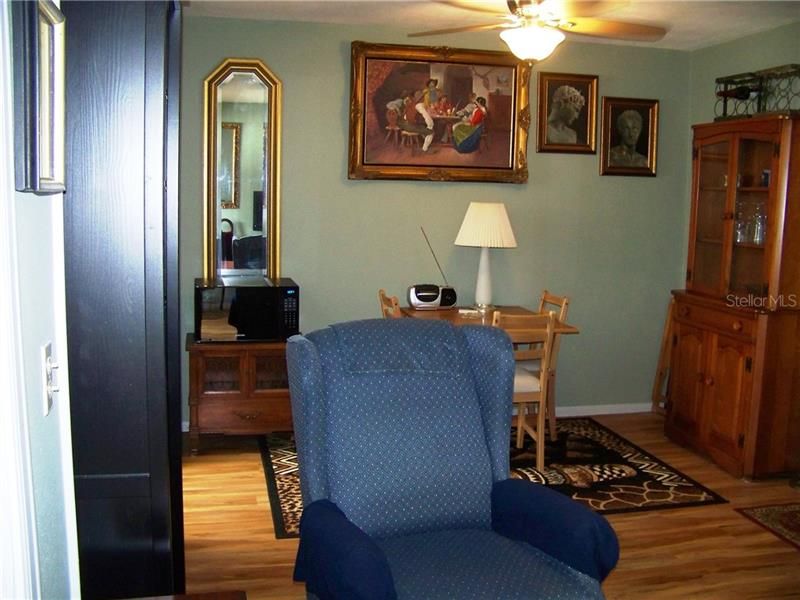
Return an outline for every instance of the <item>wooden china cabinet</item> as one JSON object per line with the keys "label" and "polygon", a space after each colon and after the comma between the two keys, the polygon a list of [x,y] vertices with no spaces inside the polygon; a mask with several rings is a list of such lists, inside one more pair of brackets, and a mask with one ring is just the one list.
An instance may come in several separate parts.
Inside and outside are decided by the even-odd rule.
{"label": "wooden china cabinet", "polygon": [[800,116],[774,115],[694,126],[692,197],[686,290],[674,290],[675,306],[672,327],[672,368],[665,426],[666,436],[707,456],[735,476],[762,477],[800,469]]}

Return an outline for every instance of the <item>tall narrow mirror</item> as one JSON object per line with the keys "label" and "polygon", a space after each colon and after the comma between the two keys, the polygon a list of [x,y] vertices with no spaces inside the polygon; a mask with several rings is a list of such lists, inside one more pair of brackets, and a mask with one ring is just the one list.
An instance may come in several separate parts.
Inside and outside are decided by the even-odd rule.
{"label": "tall narrow mirror", "polygon": [[279,278],[280,133],[281,83],[262,61],[254,59],[226,59],[205,80],[204,109],[205,125],[204,146],[205,168],[204,278],[212,280],[222,276],[260,272],[271,278]]}

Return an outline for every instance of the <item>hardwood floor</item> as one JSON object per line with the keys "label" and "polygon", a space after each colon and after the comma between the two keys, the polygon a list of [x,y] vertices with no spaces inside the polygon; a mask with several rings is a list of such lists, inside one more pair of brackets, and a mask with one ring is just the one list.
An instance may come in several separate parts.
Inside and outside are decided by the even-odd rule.
{"label": "hardwood floor", "polygon": [[[733,508],[764,504],[800,501],[800,490],[789,486],[786,479],[751,482],[735,479],[704,459],[664,439],[662,417],[650,414],[595,416],[597,420],[728,499],[729,504],[614,515],[608,517],[620,539],[622,559],[603,587],[609,600],[645,599],[762,600],[800,598],[800,551],[735,512]],[[187,592],[245,589],[249,600],[298,600],[305,597],[302,585],[292,583],[291,575],[297,540],[275,540],[260,458],[255,441],[249,438],[220,438],[204,444],[206,451],[198,457],[184,456],[184,495]]]}

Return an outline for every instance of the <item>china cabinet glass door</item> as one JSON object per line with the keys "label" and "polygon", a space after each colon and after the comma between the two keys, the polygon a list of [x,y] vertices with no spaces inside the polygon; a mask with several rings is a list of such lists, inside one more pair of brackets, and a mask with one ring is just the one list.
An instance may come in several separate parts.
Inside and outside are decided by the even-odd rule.
{"label": "china cabinet glass door", "polygon": [[740,138],[738,146],[736,173],[736,185],[729,287],[729,291],[737,295],[763,296],[767,294],[767,276],[765,264],[765,248],[769,226],[768,217],[769,208],[768,201],[772,174],[773,142],[769,140],[761,140],[749,138]]}
{"label": "china cabinet glass door", "polygon": [[696,216],[693,263],[691,278],[693,288],[716,292],[720,291],[722,274],[724,232],[726,200],[728,189],[730,144],[728,140],[699,146]]}

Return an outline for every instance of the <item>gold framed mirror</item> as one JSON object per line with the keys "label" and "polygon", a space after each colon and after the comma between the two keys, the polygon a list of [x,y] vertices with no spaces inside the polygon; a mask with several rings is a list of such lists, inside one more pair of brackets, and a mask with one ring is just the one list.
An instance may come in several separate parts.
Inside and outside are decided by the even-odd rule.
{"label": "gold framed mirror", "polygon": [[257,270],[272,279],[280,277],[280,150],[281,82],[261,60],[231,58],[225,60],[205,79],[204,86],[204,258],[203,278],[212,280],[225,275],[252,273]]}
{"label": "gold framed mirror", "polygon": [[239,208],[240,149],[241,123],[222,122],[221,131],[221,140],[216,172],[217,190],[217,199],[222,209],[234,209]]}

